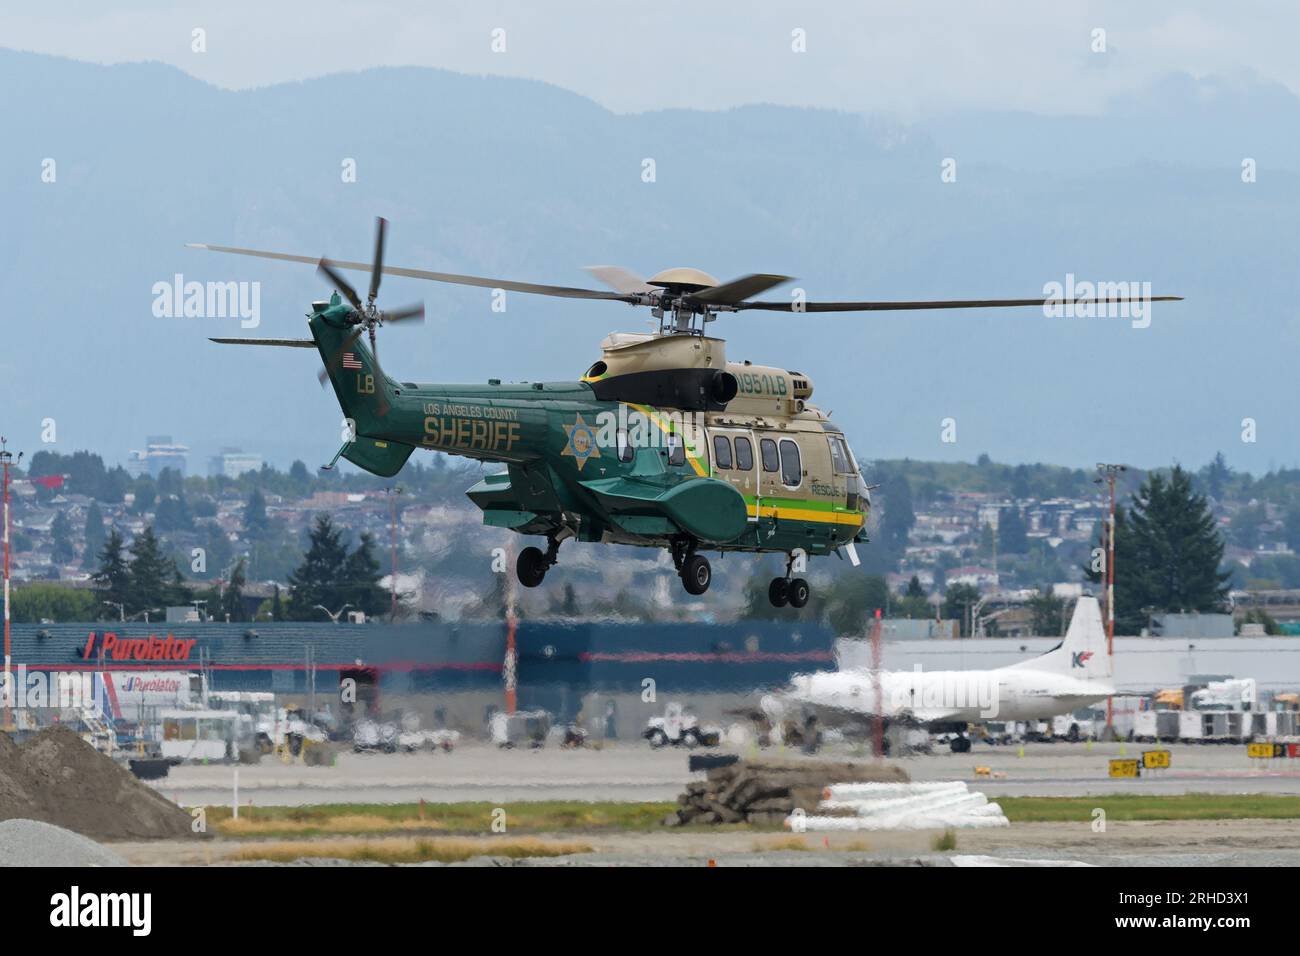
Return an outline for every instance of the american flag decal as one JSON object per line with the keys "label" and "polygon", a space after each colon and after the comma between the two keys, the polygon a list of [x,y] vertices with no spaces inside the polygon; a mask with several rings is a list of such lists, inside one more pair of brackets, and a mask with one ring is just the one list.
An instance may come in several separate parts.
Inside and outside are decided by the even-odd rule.
{"label": "american flag decal", "polygon": [[362,369],[362,365],[353,352],[345,352],[343,358],[342,364],[345,369]]}

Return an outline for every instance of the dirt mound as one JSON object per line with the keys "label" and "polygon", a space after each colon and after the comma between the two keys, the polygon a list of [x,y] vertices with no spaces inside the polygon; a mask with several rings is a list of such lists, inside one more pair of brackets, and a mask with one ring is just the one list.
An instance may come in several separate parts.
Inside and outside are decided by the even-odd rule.
{"label": "dirt mound", "polygon": [[53,824],[98,840],[129,839],[174,839],[192,837],[190,814],[136,779],[128,770],[94,749],[68,727],[58,726],[43,730],[20,746],[6,734],[0,732],[0,820],[27,819]]}

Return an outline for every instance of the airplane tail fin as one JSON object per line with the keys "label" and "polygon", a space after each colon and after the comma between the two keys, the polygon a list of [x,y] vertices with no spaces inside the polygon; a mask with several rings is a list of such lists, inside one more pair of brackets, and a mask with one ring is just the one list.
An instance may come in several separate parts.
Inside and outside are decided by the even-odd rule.
{"label": "airplane tail fin", "polygon": [[1041,656],[1022,662],[1016,666],[1064,674],[1082,680],[1112,683],[1112,657],[1108,654],[1106,635],[1098,600],[1090,595],[1078,598],[1065,638],[1059,645]]}

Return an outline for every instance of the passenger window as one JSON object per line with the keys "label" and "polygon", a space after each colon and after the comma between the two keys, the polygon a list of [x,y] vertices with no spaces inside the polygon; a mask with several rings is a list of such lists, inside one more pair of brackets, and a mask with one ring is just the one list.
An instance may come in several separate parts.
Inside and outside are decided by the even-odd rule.
{"label": "passenger window", "polygon": [[790,487],[797,487],[801,482],[801,465],[799,447],[794,440],[785,439],[780,442],[781,475],[783,484]]}
{"label": "passenger window", "polygon": [[736,466],[739,470],[748,471],[753,470],[753,454],[751,442],[749,438],[742,436],[735,437],[735,452]]}
{"label": "passenger window", "polygon": [[843,439],[834,436],[830,440],[830,448],[833,465],[833,472],[838,475],[849,474],[853,471],[850,467]]}
{"label": "passenger window", "polygon": [[762,463],[762,467],[765,472],[777,472],[779,468],[778,449],[775,441],[764,437],[760,442],[760,446]]}
{"label": "passenger window", "polygon": [[620,430],[617,434],[617,448],[619,460],[623,462],[629,462],[633,460],[634,454],[634,450],[629,443],[627,433]]}
{"label": "passenger window", "polygon": [[730,440],[725,435],[715,435],[713,439],[714,459],[714,467],[718,469],[732,469],[732,457]]}
{"label": "passenger window", "polygon": [[667,435],[668,459],[669,465],[682,465],[685,461],[685,454],[683,437],[679,434],[673,433]]}

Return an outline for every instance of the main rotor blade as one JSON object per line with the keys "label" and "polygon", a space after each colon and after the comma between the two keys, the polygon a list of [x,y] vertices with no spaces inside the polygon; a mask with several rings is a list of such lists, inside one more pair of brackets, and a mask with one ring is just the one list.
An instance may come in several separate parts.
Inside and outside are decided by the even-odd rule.
{"label": "main rotor blade", "polygon": [[734,304],[734,310],[755,310],[798,312],[841,312],[888,311],[1020,307],[1040,307],[1072,302],[1085,305],[1089,304],[1182,301],[1182,296],[1154,296],[1149,298],[1083,299],[1071,300],[1038,298],[1032,299],[947,300],[925,301],[868,301],[808,302],[802,303],[766,301],[747,301]]}
{"label": "main rotor blade", "polygon": [[329,260],[321,258],[318,263],[318,272],[326,277],[344,296],[358,313],[364,311],[356,290],[340,275]]}
{"label": "main rotor blade", "polygon": [[752,296],[760,294],[775,286],[791,280],[791,277],[772,274],[750,274],[723,284],[691,293],[687,298],[695,302],[712,305],[735,305]]}
{"label": "main rotor blade", "polygon": [[387,220],[382,217],[376,217],[376,240],[374,257],[372,265],[368,299],[372,305],[378,293],[382,276]]}
{"label": "main rotor blade", "polygon": [[422,323],[425,316],[424,304],[422,302],[391,311],[380,311],[380,318],[384,325],[414,319]]}
{"label": "main rotor blade", "polygon": [[221,344],[255,345],[303,348],[312,349],[316,348],[316,343],[310,339],[245,338],[209,337],[210,341]]}
{"label": "main rotor blade", "polygon": [[[636,297],[632,295],[578,288],[547,285],[494,278],[435,272],[408,268],[386,266],[381,270],[383,274],[485,288],[571,298],[636,302]],[[319,258],[191,242],[187,247],[223,253],[318,265]],[[371,272],[371,263],[330,260],[332,268],[353,271]]]}
{"label": "main rotor blade", "polygon": [[650,285],[641,276],[623,267],[617,266],[589,266],[584,269],[594,277],[618,292],[627,295],[650,293],[660,291]]}
{"label": "main rotor blade", "polygon": [[341,363],[346,350],[351,347],[365,330],[366,326],[361,324],[343,341],[318,374],[318,378],[323,388],[330,375],[337,371]]}

